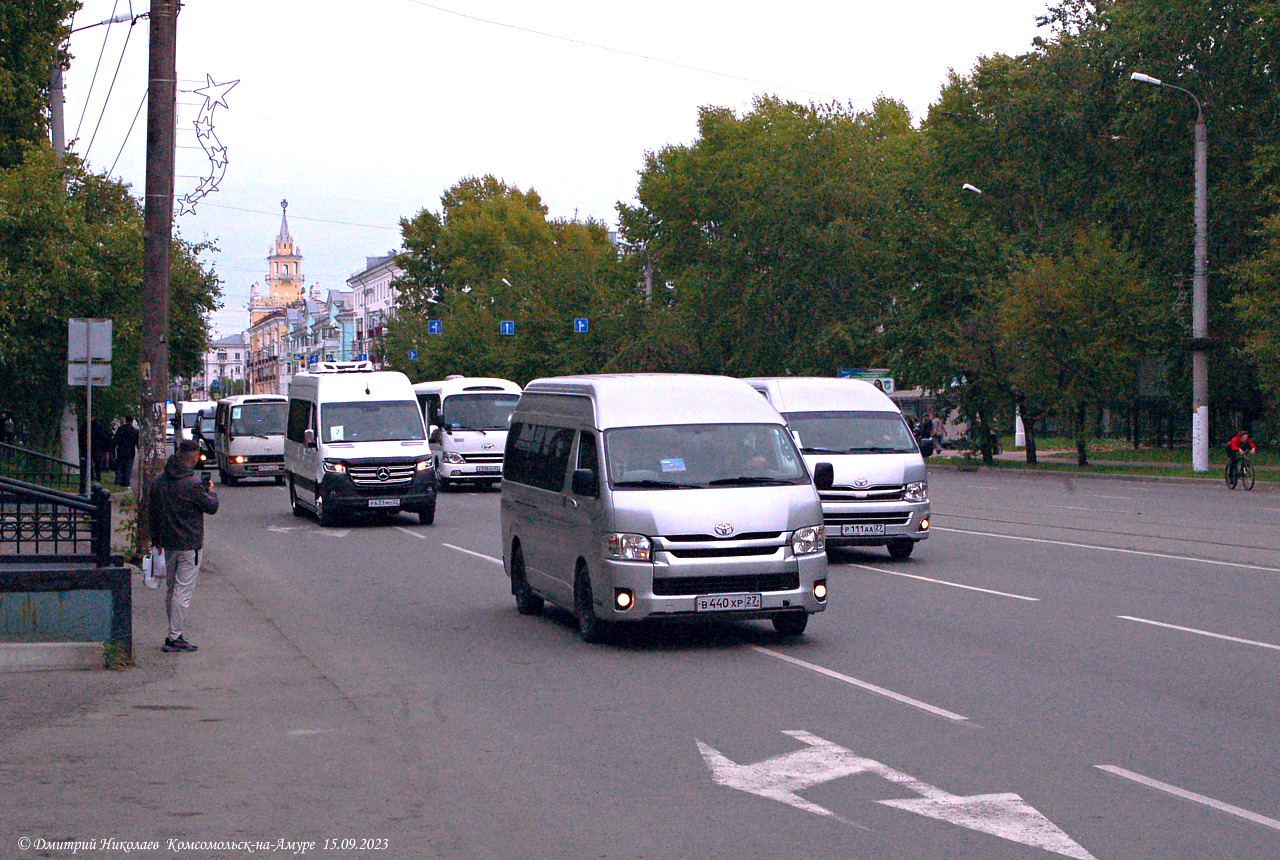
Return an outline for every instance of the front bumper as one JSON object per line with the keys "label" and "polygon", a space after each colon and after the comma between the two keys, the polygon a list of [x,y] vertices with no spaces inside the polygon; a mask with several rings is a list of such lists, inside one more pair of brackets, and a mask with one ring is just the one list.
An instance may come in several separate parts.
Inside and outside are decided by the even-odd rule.
{"label": "front bumper", "polygon": [[823,501],[824,526],[827,546],[872,546],[883,545],[893,540],[906,539],[917,541],[926,540],[929,534],[928,523],[931,511],[929,502],[842,503]]}
{"label": "front bumper", "polygon": [[319,485],[318,492],[325,510],[336,512],[388,512],[398,510],[414,511],[430,509],[436,504],[437,491],[433,471],[429,469],[415,473],[413,479],[407,483],[368,486],[355,484],[347,474],[326,473]]}

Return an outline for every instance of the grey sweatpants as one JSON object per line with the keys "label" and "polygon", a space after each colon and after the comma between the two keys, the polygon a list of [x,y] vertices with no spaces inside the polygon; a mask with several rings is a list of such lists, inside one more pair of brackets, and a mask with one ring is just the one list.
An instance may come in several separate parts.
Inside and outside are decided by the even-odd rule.
{"label": "grey sweatpants", "polygon": [[168,639],[175,639],[181,635],[186,612],[194,592],[199,573],[200,563],[200,550],[185,550],[165,549],[165,556],[167,591],[166,604],[169,630]]}

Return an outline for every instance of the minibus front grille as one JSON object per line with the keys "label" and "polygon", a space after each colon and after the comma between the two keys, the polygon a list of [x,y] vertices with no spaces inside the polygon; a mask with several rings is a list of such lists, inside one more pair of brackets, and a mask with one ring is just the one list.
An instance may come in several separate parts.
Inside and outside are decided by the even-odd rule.
{"label": "minibus front grille", "polygon": [[766,574],[686,577],[655,577],[653,581],[653,593],[657,596],[693,596],[709,594],[769,592],[778,591],[792,591],[799,588],[799,572]]}
{"label": "minibus front grille", "polygon": [[820,499],[825,502],[879,502],[900,500],[904,498],[906,488],[902,485],[884,485],[859,489],[848,487],[834,487],[828,490],[818,492]]}
{"label": "minibus front grille", "polygon": [[664,542],[696,543],[720,541],[726,539],[735,541],[748,540],[776,540],[782,537],[782,532],[754,532],[729,535],[727,538],[704,534],[674,535],[663,536]]}
{"label": "minibus front grille", "polygon": [[283,463],[284,459],[283,455],[244,455],[244,461],[247,463]]}
{"label": "minibus front grille", "polygon": [[488,464],[501,463],[503,459],[503,452],[495,453],[466,453],[462,455],[465,462],[479,464]]}
{"label": "minibus front grille", "polygon": [[348,471],[351,481],[358,486],[385,486],[411,483],[417,466],[414,462],[409,463],[378,465],[351,465]]}
{"label": "minibus front grille", "polygon": [[866,524],[905,525],[909,522],[911,515],[910,511],[894,512],[842,513],[834,513],[824,516],[824,525],[829,526],[837,526],[847,524]]}
{"label": "minibus front grille", "polygon": [[773,555],[783,548],[781,544],[766,546],[718,547],[682,548],[664,548],[658,551],[663,551],[676,558],[689,559],[723,558],[732,557],[767,556]]}

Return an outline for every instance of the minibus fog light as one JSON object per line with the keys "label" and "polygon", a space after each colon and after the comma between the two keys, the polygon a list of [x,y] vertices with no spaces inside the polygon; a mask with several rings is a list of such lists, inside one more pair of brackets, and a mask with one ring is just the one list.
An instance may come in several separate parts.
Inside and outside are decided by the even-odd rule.
{"label": "minibus fog light", "polygon": [[649,562],[651,558],[651,544],[649,539],[643,535],[622,533],[606,534],[606,549],[609,557],[617,560]]}
{"label": "minibus fog light", "polygon": [[814,583],[813,592],[816,599],[824,602],[827,597],[827,586],[825,580],[819,580]]}
{"label": "minibus fog light", "polygon": [[923,502],[927,501],[927,482],[913,482],[906,484],[904,496],[905,500],[911,502]]}
{"label": "minibus fog light", "polygon": [[798,529],[793,533],[791,542],[793,553],[797,555],[815,554],[824,550],[825,536],[824,526],[819,525]]}
{"label": "minibus fog light", "polygon": [[926,517],[921,520],[919,528],[919,532],[925,532],[929,530],[930,526],[930,522],[928,517]]}
{"label": "minibus fog light", "polygon": [[634,599],[632,591],[629,589],[619,588],[615,590],[615,607],[619,610],[625,611],[633,605]]}
{"label": "minibus fog light", "polygon": [[233,462],[237,464],[244,464],[248,459],[243,455],[238,455],[233,458]]}

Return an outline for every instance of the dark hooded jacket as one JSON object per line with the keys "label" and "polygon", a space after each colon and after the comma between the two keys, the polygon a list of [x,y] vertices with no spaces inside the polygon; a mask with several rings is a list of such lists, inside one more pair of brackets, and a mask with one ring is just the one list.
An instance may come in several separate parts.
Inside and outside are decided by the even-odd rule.
{"label": "dark hooded jacket", "polygon": [[152,545],[165,549],[182,550],[202,549],[203,544],[203,515],[216,513],[220,502],[215,492],[204,487],[192,468],[184,463],[178,454],[168,458],[164,471],[151,485],[149,497],[149,510]]}

